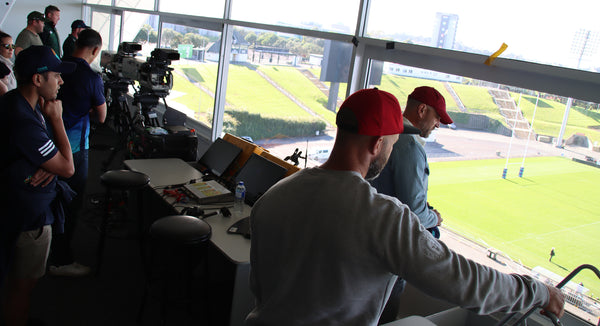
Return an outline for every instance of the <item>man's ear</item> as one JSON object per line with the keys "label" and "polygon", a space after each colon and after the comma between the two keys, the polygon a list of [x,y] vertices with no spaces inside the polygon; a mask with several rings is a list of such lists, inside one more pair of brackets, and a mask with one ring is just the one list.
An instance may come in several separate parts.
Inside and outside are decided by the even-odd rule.
{"label": "man's ear", "polygon": [[32,78],[32,82],[34,86],[39,87],[41,86],[42,80],[44,77],[40,74],[35,74],[30,78]]}
{"label": "man's ear", "polygon": [[375,156],[379,154],[383,148],[384,142],[384,136],[382,136],[374,137],[376,136],[372,137],[369,143],[369,152],[373,155]]}
{"label": "man's ear", "polygon": [[417,107],[417,113],[420,119],[424,118],[427,112],[427,105],[423,103],[420,103]]}

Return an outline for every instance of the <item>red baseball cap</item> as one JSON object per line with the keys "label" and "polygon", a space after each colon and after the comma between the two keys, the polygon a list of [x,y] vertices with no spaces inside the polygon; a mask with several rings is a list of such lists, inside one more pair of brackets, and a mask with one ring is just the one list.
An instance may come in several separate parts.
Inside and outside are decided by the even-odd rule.
{"label": "red baseball cap", "polygon": [[420,130],[410,126],[404,126],[401,108],[399,103],[395,96],[385,91],[380,90],[376,88],[359,90],[348,97],[342,104],[336,116],[336,125],[341,129],[357,134],[371,136],[380,136],[398,134],[404,133],[419,134]]}
{"label": "red baseball cap", "polygon": [[446,110],[446,105],[444,97],[435,89],[431,87],[426,86],[422,86],[414,89],[414,90],[408,97],[409,99],[413,99],[425,104],[434,108],[440,117],[440,122],[444,124],[449,124],[453,123],[453,121],[448,114]]}

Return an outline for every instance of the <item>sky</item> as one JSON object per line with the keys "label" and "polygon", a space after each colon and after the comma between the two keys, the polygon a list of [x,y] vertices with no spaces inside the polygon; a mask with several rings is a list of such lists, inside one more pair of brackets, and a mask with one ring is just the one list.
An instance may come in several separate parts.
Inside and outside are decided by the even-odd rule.
{"label": "sky", "polygon": [[[459,18],[456,41],[470,47],[493,53],[505,42],[508,46],[505,54],[519,55],[528,60],[577,67],[577,52],[571,49],[574,37],[579,29],[591,30],[597,41],[593,42],[598,49],[600,34],[600,20],[597,16],[600,11],[600,1],[590,0],[573,0],[567,1],[545,0],[506,0],[501,2],[462,0],[422,0],[418,1],[380,0],[372,0],[368,25],[368,31],[383,31],[387,34],[401,33],[429,37],[433,34],[436,12],[457,14]],[[269,23],[285,22],[295,26],[308,21],[341,23],[350,27],[350,32],[354,33],[359,0],[315,0],[293,1],[271,0],[233,0],[232,19],[246,19],[254,17],[254,21]],[[595,56],[587,56],[582,59],[581,66],[593,64],[600,68],[600,51],[596,50]]]}
{"label": "sky", "polygon": [[[573,68],[579,65],[583,69],[600,66],[600,20],[597,16],[600,11],[600,1],[596,0],[506,0],[502,1],[446,0],[421,0],[417,1],[385,0],[372,0],[368,24],[367,33],[382,31],[387,35],[400,34],[431,38],[435,24],[436,13],[455,14],[459,16],[455,42],[477,50],[476,53],[489,54],[495,52],[504,42],[509,46],[503,55],[520,57],[524,60]],[[305,0],[301,1],[279,0],[232,0],[231,18],[269,24],[284,24],[292,26],[302,26],[309,22],[316,22],[324,25],[324,30],[331,31],[345,25],[346,33],[354,34],[360,0]],[[161,10],[213,17],[222,17],[225,0],[196,0],[190,8],[188,0],[160,0]],[[578,31],[590,31],[594,40],[588,50],[594,49],[593,55],[584,56],[578,64],[579,52],[573,49],[573,40]],[[153,2],[149,0],[118,0],[122,1]]]}

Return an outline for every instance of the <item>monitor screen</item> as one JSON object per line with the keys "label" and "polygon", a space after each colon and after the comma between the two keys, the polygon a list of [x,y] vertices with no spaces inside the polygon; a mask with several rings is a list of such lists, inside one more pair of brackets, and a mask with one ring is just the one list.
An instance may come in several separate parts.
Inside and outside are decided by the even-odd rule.
{"label": "monitor screen", "polygon": [[235,176],[235,184],[233,185],[234,189],[239,181],[243,181],[246,188],[246,195],[245,200],[248,205],[252,206],[256,201],[263,194],[283,177],[287,171],[287,169],[263,157],[253,153],[248,160]]}
{"label": "monitor screen", "polygon": [[229,167],[242,151],[242,149],[235,145],[226,141],[221,138],[217,138],[200,159],[198,163],[203,166],[212,174],[218,177],[220,177]]}

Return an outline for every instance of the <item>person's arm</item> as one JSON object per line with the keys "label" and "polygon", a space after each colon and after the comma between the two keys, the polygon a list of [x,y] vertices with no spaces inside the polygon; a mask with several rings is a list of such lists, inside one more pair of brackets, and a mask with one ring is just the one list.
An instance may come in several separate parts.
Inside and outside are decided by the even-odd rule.
{"label": "person's arm", "polygon": [[93,110],[94,111],[95,111],[98,122],[103,123],[104,123],[107,115],[107,110],[106,103],[103,103],[102,105],[94,107]]}
{"label": "person's arm", "polygon": [[59,100],[46,101],[40,100],[40,104],[41,110],[47,120],[51,125],[54,133],[54,142],[59,152],[40,166],[47,171],[65,178],[71,177],[74,173],[74,163],[70,145],[64,126],[62,118],[62,102]]}
{"label": "person's arm", "polygon": [[93,102],[91,102],[95,105],[92,110],[95,111],[99,123],[104,123],[107,115],[107,111],[106,100],[104,96],[104,84],[100,75],[95,75],[95,82],[93,97]]}
{"label": "person's arm", "polygon": [[388,216],[380,220],[381,226],[375,226],[375,229],[384,231],[373,235],[373,243],[383,246],[376,251],[382,253],[384,262],[390,265],[393,273],[405,279],[414,286],[424,292],[480,314],[488,314],[501,311],[506,312],[513,312],[525,310],[538,305],[560,317],[563,312],[564,302],[560,295],[542,283],[527,275],[507,274],[477,263],[451,250],[443,242],[436,239],[420,224],[416,215],[412,214],[407,205],[398,205],[387,208],[380,203],[379,207],[384,210],[382,216]]}
{"label": "person's arm", "polygon": [[[395,158],[392,178],[396,195],[400,201],[408,205],[413,212],[417,215],[425,228],[429,228],[437,226],[439,220],[438,216],[433,210],[429,208],[427,201],[428,176],[429,172],[425,152],[419,148],[419,144],[411,139],[405,142],[403,146],[398,148],[399,156]],[[412,137],[406,135],[402,137]]]}

